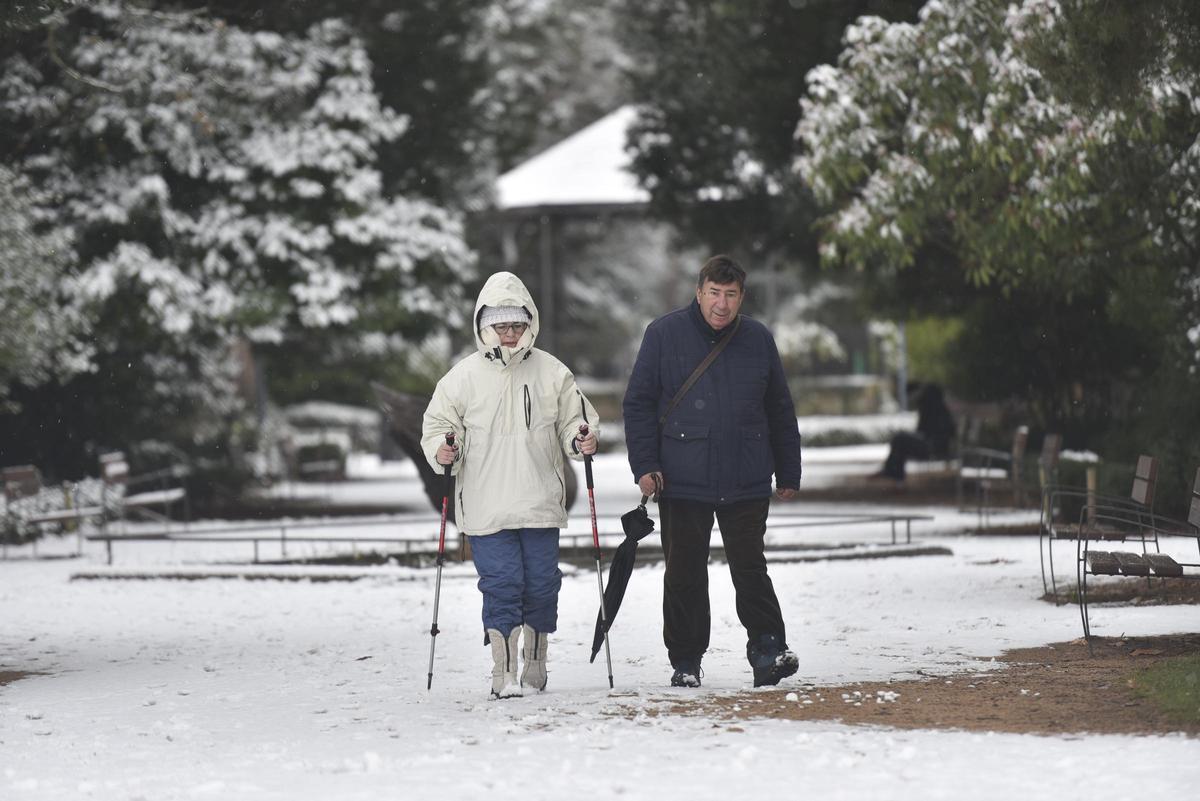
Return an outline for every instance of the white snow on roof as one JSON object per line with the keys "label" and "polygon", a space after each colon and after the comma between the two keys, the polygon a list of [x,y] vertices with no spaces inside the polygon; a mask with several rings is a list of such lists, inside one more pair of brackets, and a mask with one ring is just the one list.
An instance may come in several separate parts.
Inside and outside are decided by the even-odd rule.
{"label": "white snow on roof", "polygon": [[497,208],[502,209],[556,205],[646,203],[649,198],[648,193],[638,186],[635,176],[629,171],[630,159],[625,149],[626,133],[637,114],[636,106],[628,105],[618,109],[502,175],[497,182]]}

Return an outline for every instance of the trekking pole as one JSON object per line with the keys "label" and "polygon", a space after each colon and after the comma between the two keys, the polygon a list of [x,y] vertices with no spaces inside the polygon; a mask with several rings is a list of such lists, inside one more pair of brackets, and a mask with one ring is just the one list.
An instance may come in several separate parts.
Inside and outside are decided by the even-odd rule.
{"label": "trekking pole", "polygon": [[[591,455],[585,453],[584,458],[586,479],[589,501],[597,578],[600,602],[600,611],[609,681],[611,690],[614,686],[612,664],[608,632],[608,621],[604,596],[604,590],[601,565],[601,553],[599,541],[594,496],[594,486]],[[586,436],[588,432],[588,426],[584,423],[579,430],[581,435]],[[586,409],[583,415],[586,421]]]}
{"label": "trekking pole", "polygon": [[[437,566],[433,612],[433,618],[430,632],[431,636],[427,689],[431,689],[432,685],[434,658],[436,638],[439,633],[438,624],[438,617],[442,571],[445,558],[445,534],[449,499],[451,494],[451,474],[452,464],[444,465],[445,485],[441,515],[441,522],[437,557],[436,562]],[[455,434],[452,432],[445,434],[446,444],[453,447]]]}

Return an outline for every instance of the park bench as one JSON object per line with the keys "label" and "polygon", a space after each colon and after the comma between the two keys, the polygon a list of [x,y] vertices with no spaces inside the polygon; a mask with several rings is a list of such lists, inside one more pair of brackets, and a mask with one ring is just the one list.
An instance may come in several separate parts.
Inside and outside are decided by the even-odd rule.
{"label": "park bench", "polygon": [[961,493],[961,487],[958,483],[962,451],[977,444],[983,421],[979,418],[964,414],[957,418],[956,435],[951,444],[949,453],[945,456],[933,456],[927,459],[915,458],[910,459],[906,466],[909,479],[913,484],[940,482],[946,479],[955,479],[957,492]]}
{"label": "park bench", "polygon": [[32,541],[36,550],[36,541],[42,527],[52,525],[62,528],[72,523],[79,527],[88,518],[102,516],[102,506],[81,504],[78,489],[66,483],[55,492],[47,492],[48,488],[44,484],[40,470],[31,464],[5,467],[0,473],[0,479],[4,486],[4,529],[2,535],[5,558],[8,545]]}
{"label": "park bench", "polygon": [[[1156,457],[1140,454],[1136,463],[1129,497],[1101,494],[1096,491],[1094,472],[1088,472],[1088,486],[1061,485],[1048,480],[1042,487],[1042,504],[1039,523],[1039,551],[1044,593],[1051,593],[1056,603],[1060,603],[1053,554],[1055,543],[1065,541],[1077,543],[1084,525],[1088,526],[1092,537],[1122,541],[1130,530],[1128,526],[1095,525],[1096,505],[1102,504],[1109,509],[1121,509],[1129,517],[1152,527],[1153,519],[1153,507],[1158,470]],[[1065,500],[1072,500],[1079,505],[1084,517],[1083,521],[1065,521],[1059,520]],[[1041,473],[1052,478],[1057,475],[1044,466]]]}
{"label": "park bench", "polygon": [[9,545],[32,542],[36,552],[36,541],[43,527],[54,525],[61,528],[74,524],[81,537],[83,524],[90,519],[99,520],[102,537],[111,518],[122,522],[131,517],[167,522],[172,506],[182,503],[187,518],[187,494],[181,482],[188,474],[187,468],[171,467],[132,477],[123,453],[113,452],[100,456],[101,487],[99,498],[84,498],[78,485],[64,483],[61,488],[45,487],[39,468],[32,465],[21,465],[2,468],[0,479],[4,486],[4,506],[3,529],[0,534],[4,558]]}
{"label": "park bench", "polygon": [[1008,488],[1015,504],[1019,506],[1023,504],[1024,498],[1022,467],[1028,440],[1028,427],[1023,425],[1015,428],[1010,449],[1006,451],[978,446],[966,446],[961,449],[956,481],[956,495],[960,509],[965,508],[963,487],[969,483],[975,485],[975,505],[981,529],[989,522],[987,514],[991,507],[993,491],[1001,487]]}
{"label": "park bench", "polygon": [[128,463],[123,453],[118,451],[104,454],[99,458],[103,484],[101,506],[122,523],[130,515],[162,522],[170,520],[170,509],[181,502],[184,507],[184,516],[188,518],[187,493],[181,481],[190,474],[186,467],[173,466],[138,475],[131,475]]}
{"label": "park bench", "polygon": [[[1097,502],[1094,507],[1081,509],[1078,529],[1076,565],[1079,609],[1085,638],[1091,648],[1088,577],[1122,577],[1146,581],[1151,587],[1156,578],[1166,594],[1168,580],[1200,580],[1200,561],[1185,562],[1164,551],[1164,544],[1175,546],[1178,553],[1186,552],[1200,560],[1200,468],[1198,468],[1192,486],[1189,513],[1185,522],[1138,511],[1127,504],[1112,505]],[[1118,540],[1140,544],[1140,552],[1125,550],[1101,550],[1096,544]]]}

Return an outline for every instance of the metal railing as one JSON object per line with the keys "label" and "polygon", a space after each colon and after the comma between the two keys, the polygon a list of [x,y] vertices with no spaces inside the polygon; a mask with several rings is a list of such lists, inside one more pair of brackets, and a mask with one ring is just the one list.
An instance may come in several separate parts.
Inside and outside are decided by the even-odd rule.
{"label": "metal railing", "polygon": [[[113,543],[124,541],[144,541],[214,543],[250,543],[253,547],[253,562],[260,562],[262,543],[278,544],[281,558],[287,559],[289,546],[304,543],[349,543],[357,550],[357,544],[395,544],[406,555],[434,552],[438,537],[432,533],[401,533],[383,536],[335,534],[314,536],[302,532],[323,528],[342,529],[360,527],[412,526],[441,520],[433,517],[375,517],[277,521],[267,524],[248,524],[196,527],[185,524],[181,530],[102,532],[88,535],[87,540],[105,542],[107,564],[113,564]],[[932,515],[871,513],[816,513],[782,512],[770,517],[767,524],[768,531],[836,526],[886,524],[890,527],[890,544],[899,544],[899,524],[904,525],[904,543],[912,544],[912,523],[933,520]],[[559,541],[567,550],[591,546],[592,533],[563,531]],[[624,537],[623,532],[608,530],[599,533],[602,542],[609,545],[619,543]]]}

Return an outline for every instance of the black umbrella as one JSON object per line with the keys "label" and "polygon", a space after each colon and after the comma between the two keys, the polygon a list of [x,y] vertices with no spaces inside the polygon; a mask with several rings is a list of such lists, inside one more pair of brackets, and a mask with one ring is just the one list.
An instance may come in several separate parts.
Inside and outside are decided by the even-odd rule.
{"label": "black umbrella", "polygon": [[603,596],[603,610],[598,611],[590,662],[594,662],[604,640],[605,635],[612,625],[626,590],[636,559],[637,543],[654,530],[655,524],[649,517],[645,505],[647,500],[646,496],[642,496],[641,503],[634,509],[624,514],[621,520],[625,538],[615,551],[611,560],[607,583]]}

